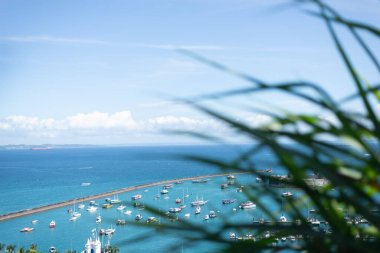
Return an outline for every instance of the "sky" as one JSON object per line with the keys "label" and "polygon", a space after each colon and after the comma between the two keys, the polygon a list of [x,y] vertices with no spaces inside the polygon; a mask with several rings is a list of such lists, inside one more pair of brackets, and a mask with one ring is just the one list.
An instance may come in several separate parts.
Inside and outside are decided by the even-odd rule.
{"label": "sky", "polygon": [[[338,99],[353,92],[354,88],[322,20],[306,13],[304,6],[293,1],[265,0],[145,0],[133,1],[111,0],[72,0],[58,1],[0,0],[0,145],[15,144],[87,144],[132,145],[197,143],[195,139],[169,134],[167,130],[187,130],[224,135],[232,134],[219,122],[203,114],[186,104],[175,102],[179,99],[190,99],[201,95],[249,86],[250,84],[228,73],[217,70],[180,52],[178,48],[185,49],[217,62],[269,82],[278,82],[288,80],[309,80],[319,84]],[[288,110],[309,110],[308,106],[293,98],[274,93],[243,97],[205,103],[232,115],[236,119],[255,125],[268,121],[267,117],[256,112],[240,109],[247,106],[266,107],[269,103]],[[345,16],[380,26],[380,2],[376,0],[336,0],[329,2]],[[339,30],[339,34],[361,74],[371,83],[379,83],[379,75],[346,30]],[[373,51],[380,57],[379,41],[367,34],[362,34]]]}

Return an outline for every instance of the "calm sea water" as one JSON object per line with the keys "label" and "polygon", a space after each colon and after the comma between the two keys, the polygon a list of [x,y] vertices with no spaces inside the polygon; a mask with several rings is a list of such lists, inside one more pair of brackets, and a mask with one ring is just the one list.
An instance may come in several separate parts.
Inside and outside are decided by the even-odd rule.
{"label": "calm sea water", "polygon": [[[35,150],[0,150],[0,210],[1,214],[88,195],[130,186],[162,180],[208,174],[217,173],[218,169],[198,163],[178,158],[178,154],[193,154],[229,160],[235,158],[238,151],[247,147],[241,146],[166,146],[162,147],[116,147],[94,148]],[[132,221],[139,211],[146,219],[150,215],[145,211],[129,208],[134,212],[130,217],[113,208],[108,210],[99,208],[97,213],[90,214],[83,209],[82,216],[75,222],[70,222],[66,207],[50,211],[3,222],[0,223],[0,243],[28,246],[32,243],[37,243],[39,249],[44,252],[54,244],[62,253],[69,249],[74,249],[78,252],[84,249],[84,245],[93,228],[107,228],[115,224],[116,219],[122,218]],[[201,212],[205,214],[210,210],[214,210],[228,216],[234,206],[223,207],[220,200],[227,197],[235,197],[242,201],[244,196],[236,196],[236,189],[221,191],[219,184],[226,182],[225,178],[216,178],[205,184],[194,184],[190,182],[175,186],[170,192],[168,199],[153,200],[155,195],[160,191],[161,187],[154,187],[136,192],[127,193],[119,196],[121,200],[130,201],[132,195],[140,192],[143,196],[142,202],[147,205],[153,205],[162,210],[166,210],[176,206],[174,200],[184,194],[189,194],[188,202],[192,201],[198,196],[210,201]],[[111,239],[111,243],[116,245],[124,252],[166,252],[168,245],[179,241],[176,235],[165,233],[158,233],[138,227],[128,225],[123,227],[118,226],[115,234]],[[255,157],[255,162],[264,169],[276,165],[273,156],[268,152],[263,151]],[[252,219],[252,217],[261,215],[259,209],[246,212],[239,212],[233,219]],[[196,244],[195,248],[187,246],[181,247],[179,252],[193,252],[196,247],[197,251],[212,249],[212,244],[207,246]],[[202,216],[194,216],[193,210],[188,203],[187,207],[180,215],[191,213],[190,220],[194,222],[202,222]],[[27,226],[32,226],[36,229],[30,233],[19,233],[20,229]],[[48,228],[48,224],[53,219],[57,221],[57,227],[53,230]],[[104,221],[99,225],[95,225],[95,219],[100,213]],[[131,243],[135,237],[143,237],[147,241]],[[39,220],[38,224],[32,225],[31,220]],[[217,224],[217,220],[206,223],[207,227],[213,222]],[[81,186],[84,182],[92,184],[89,186]],[[253,179],[241,177],[241,181]],[[103,203],[104,199],[97,202]]]}

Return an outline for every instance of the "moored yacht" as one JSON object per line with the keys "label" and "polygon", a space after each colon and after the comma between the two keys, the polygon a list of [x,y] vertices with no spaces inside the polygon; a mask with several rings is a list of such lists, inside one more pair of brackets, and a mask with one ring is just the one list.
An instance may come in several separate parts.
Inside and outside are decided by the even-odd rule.
{"label": "moored yacht", "polygon": [[247,201],[245,202],[241,204],[240,204],[239,208],[242,209],[251,209],[256,207],[256,203],[255,205],[254,203],[250,201]]}
{"label": "moored yacht", "polygon": [[55,228],[56,227],[56,223],[53,219],[49,224],[49,228]]}

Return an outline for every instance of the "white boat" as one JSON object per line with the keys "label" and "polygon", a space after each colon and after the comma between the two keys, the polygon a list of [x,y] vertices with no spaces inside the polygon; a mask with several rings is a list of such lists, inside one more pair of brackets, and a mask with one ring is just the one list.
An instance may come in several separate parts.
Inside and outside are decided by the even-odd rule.
{"label": "white boat", "polygon": [[287,222],[287,219],[283,214],[279,219],[280,222]]}
{"label": "white boat", "polygon": [[53,219],[49,224],[49,228],[55,228],[56,227],[56,223]]}
{"label": "white boat", "polygon": [[75,221],[80,217],[75,216],[71,216],[69,220],[70,221]]}
{"label": "white boat", "polygon": [[49,249],[49,253],[57,253],[57,251],[55,247],[53,246],[52,245]]}
{"label": "white boat", "polygon": [[169,209],[169,213],[177,213],[182,211],[182,209],[177,207],[173,208],[171,208]]}
{"label": "white boat", "polygon": [[25,227],[21,229],[20,232],[31,232],[35,229],[30,227],[29,227]]}
{"label": "white boat", "polygon": [[214,211],[210,211],[209,214],[209,218],[216,218],[216,212]]}
{"label": "white boat", "polygon": [[124,214],[129,215],[133,214],[132,213],[132,211],[130,210],[126,210],[124,213]]}
{"label": "white boat", "polygon": [[72,217],[80,217],[81,215],[81,213],[77,212],[73,212],[71,216]]}
{"label": "white boat", "polygon": [[235,176],[231,174],[227,176],[227,178],[228,180],[235,179]]}
{"label": "white boat", "polygon": [[169,189],[173,187],[173,184],[166,184],[168,185],[164,185],[163,188],[164,189]]}
{"label": "white boat", "polygon": [[78,205],[78,209],[84,209],[85,205],[83,203]]}
{"label": "white boat", "polygon": [[309,221],[312,226],[320,226],[320,222],[321,223],[318,219],[314,218],[312,219],[309,220]]}
{"label": "white boat", "polygon": [[34,220],[30,223],[35,224],[39,221],[38,220]]}
{"label": "white boat", "polygon": [[137,194],[133,196],[132,195],[132,200],[137,200],[142,198],[142,195],[141,194]]}
{"label": "white boat", "polygon": [[96,212],[98,208],[99,207],[93,206],[91,206],[86,209],[88,212]]}
{"label": "white boat", "polygon": [[239,208],[242,209],[251,209],[256,207],[256,203],[255,205],[254,203],[250,201],[247,201],[239,205]]}
{"label": "white boat", "polygon": [[195,213],[196,215],[201,213],[201,207],[199,206],[197,206],[195,210]]}
{"label": "white boat", "polygon": [[261,177],[256,177],[256,182],[260,183],[264,181],[263,180]]}
{"label": "white boat", "polygon": [[137,214],[135,218],[136,221],[140,221],[143,217],[141,214]]}
{"label": "white boat", "polygon": [[187,213],[183,216],[186,218],[190,218],[190,213]]}
{"label": "white boat", "polygon": [[205,220],[209,220],[209,218],[210,218],[208,214],[206,214],[203,219],[203,220],[207,221]]}
{"label": "white boat", "polygon": [[155,217],[149,217],[148,216],[147,223],[151,223],[158,222],[157,218]]}
{"label": "white boat", "polygon": [[121,206],[117,207],[117,210],[121,211],[125,209],[127,207],[123,205],[119,205]]}
{"label": "white boat", "polygon": [[92,184],[89,182],[85,182],[81,183],[81,186],[89,186]]}
{"label": "white boat", "polygon": [[96,222],[97,223],[99,223],[97,224],[101,223],[102,219],[100,215],[98,217],[97,215]]}
{"label": "white boat", "polygon": [[182,202],[182,199],[178,198],[175,200],[175,204],[176,203],[178,204]]}
{"label": "white boat", "polygon": [[117,204],[121,202],[121,200],[117,197],[119,196],[115,195],[114,198],[109,201],[111,204]]}
{"label": "white boat", "polygon": [[94,201],[90,201],[89,204],[91,206],[98,206],[98,204]]}
{"label": "white boat", "polygon": [[200,201],[198,198],[194,201],[190,203],[192,204],[190,205],[195,206],[200,206],[205,205],[208,201],[209,200],[204,201],[206,200],[203,200],[203,197]]}
{"label": "white boat", "polygon": [[294,195],[290,192],[288,190],[287,192],[283,192],[282,195],[284,197],[290,197]]}
{"label": "white boat", "polygon": [[161,194],[168,194],[170,192],[166,189],[162,189],[164,190],[161,190]]}

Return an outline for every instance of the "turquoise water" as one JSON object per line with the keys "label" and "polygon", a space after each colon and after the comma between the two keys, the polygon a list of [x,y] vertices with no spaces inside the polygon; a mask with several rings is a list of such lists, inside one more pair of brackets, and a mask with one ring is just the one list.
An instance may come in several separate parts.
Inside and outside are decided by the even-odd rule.
{"label": "turquoise water", "polygon": [[[235,157],[237,151],[246,148],[242,146],[170,146],[165,147],[131,147],[36,150],[0,150],[0,188],[0,213],[4,214],[10,212],[125,187],[162,180],[215,173],[219,172],[216,168],[178,158],[175,154],[196,154],[229,160]],[[4,243],[28,246],[32,243],[37,243],[39,249],[44,252],[53,245],[63,252],[69,249],[81,251],[93,228],[107,228],[111,225],[117,229],[110,242],[118,246],[122,252],[167,252],[168,245],[181,242],[176,235],[165,232],[158,233],[153,230],[129,225],[116,227],[116,220],[121,218],[132,222],[137,213],[141,213],[145,219],[151,215],[145,210],[140,211],[129,206],[127,208],[134,213],[130,216],[126,215],[114,208],[110,209],[99,208],[97,213],[88,213],[85,209],[81,211],[82,215],[76,222],[70,222],[67,207],[7,221],[0,223],[0,242]],[[130,204],[131,196],[138,193],[143,195],[142,202],[146,205],[151,205],[163,211],[176,206],[175,199],[189,193],[187,207],[178,215],[182,217],[186,213],[190,213],[189,221],[204,224],[212,229],[217,227],[223,217],[228,217],[233,221],[248,221],[263,216],[259,209],[244,211],[233,211],[244,199],[244,195],[236,192],[236,186],[221,191],[220,184],[227,182],[224,177],[211,179],[207,184],[195,184],[191,182],[176,185],[171,189],[167,199],[162,198],[154,199],[162,187],[153,187],[138,191],[119,195],[120,199]],[[264,169],[275,165],[274,157],[268,152],[261,152],[254,160]],[[202,215],[196,216],[189,202],[195,200],[198,196],[210,201],[202,210]],[[193,247],[180,247],[178,252],[206,251],[217,246],[197,244]],[[217,211],[219,218],[204,222],[202,217],[211,210]],[[221,200],[225,198],[235,198],[239,199],[232,205],[222,205]],[[242,184],[255,182],[254,178],[240,176],[238,179]],[[20,229],[29,226],[36,228],[32,233],[19,233]],[[280,212],[280,208],[264,198],[272,210]],[[53,218],[57,223],[56,229],[49,229],[48,224]],[[102,223],[98,226],[94,220],[99,213],[102,217]],[[136,238],[146,238],[144,242],[130,243]],[[90,182],[91,186],[80,186],[84,182]],[[31,220],[40,220],[37,224],[32,225]],[[104,203],[104,199],[99,199],[98,204]]]}

